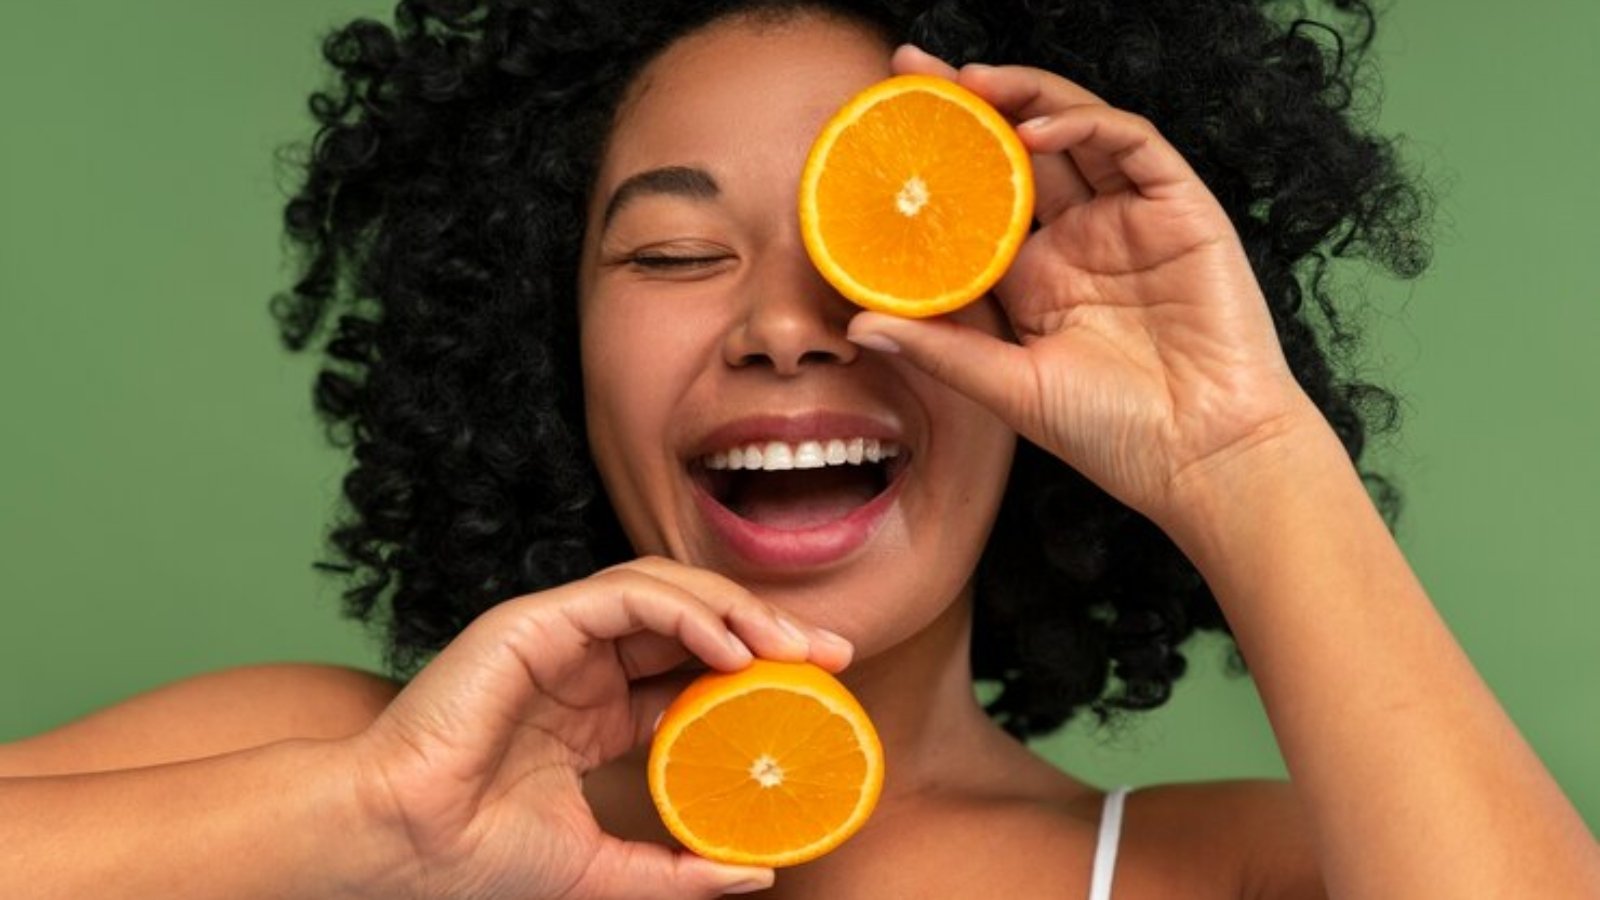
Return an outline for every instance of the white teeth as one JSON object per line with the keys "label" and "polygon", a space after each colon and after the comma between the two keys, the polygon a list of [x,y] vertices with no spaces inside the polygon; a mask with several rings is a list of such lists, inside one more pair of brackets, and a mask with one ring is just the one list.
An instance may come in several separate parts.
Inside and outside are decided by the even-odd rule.
{"label": "white teeth", "polygon": [[793,464],[795,468],[804,469],[820,468],[826,466],[827,463],[822,444],[816,441],[806,441],[798,445],[793,455]]}
{"label": "white teeth", "polygon": [[703,457],[702,464],[708,469],[780,471],[794,469],[810,469],[842,465],[859,465],[865,462],[874,463],[900,455],[901,447],[895,443],[863,438],[810,440],[795,444],[773,441],[716,451]]}
{"label": "white teeth", "polygon": [[789,446],[778,442],[770,442],[762,450],[763,469],[772,471],[787,470],[795,468],[794,454]]}

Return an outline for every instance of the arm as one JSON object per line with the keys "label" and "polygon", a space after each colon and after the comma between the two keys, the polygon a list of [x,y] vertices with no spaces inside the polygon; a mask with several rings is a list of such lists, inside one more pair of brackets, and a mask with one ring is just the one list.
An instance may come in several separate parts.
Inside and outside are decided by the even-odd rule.
{"label": "arm", "polygon": [[[247,696],[220,691],[215,682],[164,691],[44,737],[0,750],[0,896],[149,898],[430,897],[707,897],[771,885],[772,871],[719,864],[659,845],[623,841],[602,832],[582,794],[583,775],[650,737],[653,722],[682,683],[676,670],[693,655],[715,669],[737,670],[758,653],[771,659],[809,659],[837,672],[852,653],[844,639],[796,625],[746,591],[713,573],[647,558],[539,594],[508,600],[478,618],[366,724],[347,736],[291,740],[220,754],[219,746],[262,734]],[[45,748],[66,752],[79,774],[60,774]],[[176,739],[149,741],[148,729],[165,722],[183,732]],[[112,751],[91,751],[94,736],[112,739]],[[198,752],[219,753],[183,762],[153,763]]]}
{"label": "arm", "polygon": [[1284,432],[1185,473],[1175,507],[1189,511],[1168,530],[1203,573],[1219,600],[1253,673],[1315,837],[1330,892],[1335,897],[1600,896],[1600,847],[1457,645],[1396,546],[1332,430],[1312,413]]}
{"label": "arm", "polygon": [[0,896],[37,898],[126,897],[213,898],[362,897],[356,886],[375,883],[382,872],[376,846],[366,846],[353,778],[346,777],[338,743],[291,741],[195,761],[100,773],[0,778]]}
{"label": "arm", "polygon": [[[1372,506],[1350,461],[1284,358],[1270,311],[1232,222],[1193,170],[1149,121],[1111,107],[1081,87],[1047,72],[1021,67],[949,67],[909,48],[895,55],[896,69],[955,77],[1010,117],[1034,157],[1040,221],[994,293],[1019,340],[1011,344],[944,320],[909,321],[867,312],[852,319],[849,336],[867,347],[890,350],[977,401],[1171,535],[1206,576],[1250,663],[1290,769],[1331,895],[1342,898],[1506,896],[1576,897],[1600,894],[1600,852],[1564,796],[1512,726],[1433,610]],[[1304,881],[1289,855],[1281,873],[1264,856],[1250,877],[1266,887]]]}
{"label": "arm", "polygon": [[197,759],[260,746],[291,738],[330,740],[354,735],[370,725],[400,689],[396,683],[359,670],[318,664],[272,664],[239,667],[197,675],[142,693],[44,733],[0,746],[0,778],[15,776],[64,775],[133,768]]}
{"label": "arm", "polygon": [[[0,896],[55,898],[92,896],[167,897],[344,896],[338,885],[365,882],[377,871],[362,871],[367,853],[348,841],[367,832],[354,826],[352,781],[334,775],[342,769],[334,741],[365,729],[394,695],[395,685],[374,676],[330,666],[277,665],[239,668],[194,677],[139,695],[47,733],[0,747]],[[319,858],[334,846],[343,850],[336,858]]]}

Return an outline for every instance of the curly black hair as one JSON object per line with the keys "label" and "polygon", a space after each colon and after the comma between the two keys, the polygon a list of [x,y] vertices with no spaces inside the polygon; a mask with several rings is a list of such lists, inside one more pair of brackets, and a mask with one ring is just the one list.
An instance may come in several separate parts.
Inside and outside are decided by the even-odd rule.
{"label": "curly black hair", "polygon": [[[295,161],[305,176],[285,210],[287,234],[301,262],[295,284],[272,300],[283,341],[296,351],[320,341],[326,354],[314,400],[335,441],[353,447],[354,465],[342,484],[349,508],[329,537],[339,559],[321,565],[348,573],[345,612],[386,629],[388,665],[407,676],[482,611],[508,597],[576,579],[631,555],[587,452],[576,351],[576,269],[586,202],[619,96],[641,67],[677,37],[729,14],[825,11],[878,28],[890,42],[911,41],[951,62],[1019,63],[1050,69],[1155,122],[1200,174],[1232,218],[1270,305],[1289,365],[1358,464],[1370,435],[1395,428],[1397,403],[1392,393],[1348,375],[1358,339],[1327,278],[1333,260],[1361,257],[1405,278],[1427,265],[1428,194],[1401,168],[1394,143],[1365,132],[1356,113],[1376,16],[1364,0],[1328,0],[1316,8],[1271,0],[754,0],[400,0],[392,26],[361,18],[329,34],[322,49],[338,84],[311,97],[317,135]],[[1100,717],[1161,706],[1187,665],[1180,646],[1198,630],[1228,631],[1217,604],[1193,566],[1159,529],[1044,452],[1023,443],[979,571],[972,656],[975,678],[999,683],[989,713],[1018,738],[1048,733],[1085,707]],[[1392,524],[1400,498],[1384,477],[1362,470],[1374,498]]]}

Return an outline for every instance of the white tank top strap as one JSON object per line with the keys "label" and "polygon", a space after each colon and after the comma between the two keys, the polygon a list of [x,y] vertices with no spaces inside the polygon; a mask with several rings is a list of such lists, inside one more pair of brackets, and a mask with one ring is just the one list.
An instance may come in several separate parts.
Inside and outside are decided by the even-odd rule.
{"label": "white tank top strap", "polygon": [[1119,843],[1125,799],[1131,788],[1123,786],[1109,792],[1105,795],[1091,878],[1089,900],[1110,900],[1115,866]]}

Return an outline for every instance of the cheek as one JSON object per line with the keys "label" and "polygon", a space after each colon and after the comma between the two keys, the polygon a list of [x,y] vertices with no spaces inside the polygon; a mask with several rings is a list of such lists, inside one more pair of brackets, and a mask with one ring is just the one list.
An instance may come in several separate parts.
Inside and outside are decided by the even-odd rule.
{"label": "cheek", "polygon": [[[668,419],[668,411],[696,375],[699,337],[692,326],[700,320],[694,315],[652,314],[648,297],[643,303],[619,302],[597,302],[587,311],[580,332],[584,392],[593,428],[602,413],[616,426],[629,425],[628,432],[636,430],[634,423],[658,424]],[[659,430],[649,438],[659,444],[666,436]]]}
{"label": "cheek", "polygon": [[674,431],[699,370],[699,352],[691,335],[683,334],[685,317],[647,298],[628,295],[587,297],[580,328],[580,348],[586,423],[591,452],[612,505],[630,538],[641,552],[660,552],[681,487]]}
{"label": "cheek", "polygon": [[659,368],[660,357],[651,353],[652,344],[639,322],[619,314],[615,304],[596,303],[587,311],[579,334],[586,416],[592,448],[608,479],[616,459],[639,454],[645,446],[662,444],[663,436],[659,428],[664,399],[660,392],[666,387]]}
{"label": "cheek", "polygon": [[[988,409],[907,364],[906,377],[913,383],[938,424],[933,439],[943,442],[944,472],[958,478],[957,502],[964,508],[969,507],[979,516],[993,515],[1008,479],[1017,439],[1016,433]],[[949,318],[963,325],[983,331],[1007,342],[1016,340],[1003,310],[992,296],[986,297],[951,314]]]}
{"label": "cheek", "polygon": [[938,419],[931,439],[940,443],[931,449],[937,458],[934,471],[928,474],[941,485],[944,526],[940,530],[943,540],[961,549],[950,549],[964,558],[969,554],[973,563],[987,538],[1007,485],[1018,437],[1007,425],[982,406],[942,386],[927,385],[927,389],[938,391],[937,396],[929,396],[930,413]]}
{"label": "cheek", "polygon": [[640,396],[631,338],[605,309],[586,310],[580,332],[580,349],[586,421],[591,450],[609,489],[616,492],[620,461],[637,449],[629,446],[646,424],[639,417],[649,411],[648,402]]}
{"label": "cheek", "polygon": [[951,502],[955,508],[954,520],[960,524],[956,530],[963,532],[958,542],[981,545],[986,541],[1008,481],[1016,443],[1016,434],[985,410],[975,408],[958,419],[958,451],[952,454],[948,467],[953,470],[955,486]]}
{"label": "cheek", "polygon": [[622,321],[614,321],[603,312],[586,311],[579,333],[585,416],[590,451],[610,504],[637,552],[660,552],[653,512],[663,478],[659,470],[664,431],[663,398],[652,392],[659,381],[650,377],[633,334]]}

